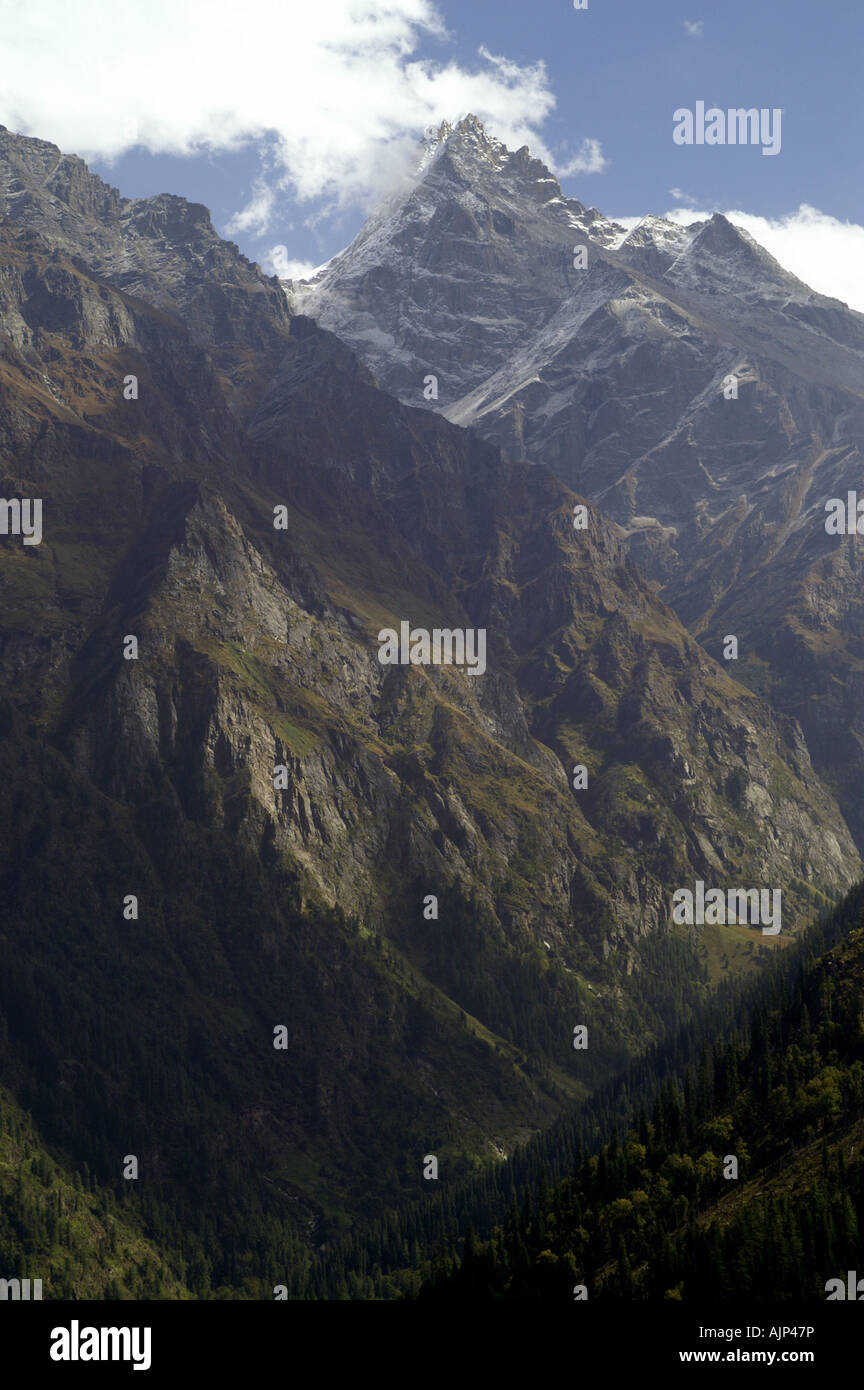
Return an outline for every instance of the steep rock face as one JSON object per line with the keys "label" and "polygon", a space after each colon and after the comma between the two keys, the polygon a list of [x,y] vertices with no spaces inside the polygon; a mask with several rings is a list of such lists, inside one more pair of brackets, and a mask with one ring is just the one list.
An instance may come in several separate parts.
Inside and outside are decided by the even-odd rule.
{"label": "steep rock face", "polygon": [[[319,620],[331,608],[316,575],[293,550],[272,567],[273,511],[247,469],[252,447],[238,426],[228,353],[201,348],[180,320],[86,273],[81,256],[48,246],[43,234],[8,222],[0,228],[0,453],[5,496],[41,499],[43,540],[32,548],[5,534],[0,552],[0,762],[4,787],[0,1012],[5,1076],[40,1116],[48,1137],[113,1185],[118,1155],[132,1150],[191,1229],[200,1206],[232,1210],[240,1228],[264,1212],[277,1232],[385,1207],[416,1192],[421,1158],[431,1144],[453,1174],[473,1155],[506,1152],[584,1085],[562,1067],[541,1068],[536,1042],[525,1050],[476,1020],[361,921],[345,922],[343,906],[397,935],[397,905],[368,912],[378,810],[385,835],[394,783],[349,726],[351,700],[374,673],[369,652]],[[238,334],[229,351],[255,364],[258,395],[266,388],[267,361]],[[272,771],[279,760],[292,770],[292,788],[276,794]],[[288,1028],[287,1056],[273,1049],[274,1025]],[[138,399],[123,397],[128,373],[138,376]],[[136,660],[123,659],[129,637],[140,644]],[[248,1166],[256,1175],[250,1190],[236,1175]],[[221,1222],[216,1251],[234,1238]],[[441,891],[442,914],[461,909]],[[412,935],[423,904],[413,899]],[[121,914],[132,893],[136,917]]]}
{"label": "steep rock face", "polygon": [[[473,444],[464,456],[463,435],[440,429],[424,414],[391,412],[386,437],[376,428],[377,395],[358,377],[338,412],[327,409],[341,348],[313,338],[314,367],[306,376],[289,354],[284,374],[250,431],[265,448],[263,467],[272,474],[286,458],[296,478],[308,470],[300,506],[308,506],[311,488],[316,488],[315,515],[334,519],[315,534],[308,558],[329,571],[344,567],[345,517],[378,540],[379,560],[350,568],[353,589],[370,587],[369,604],[410,587],[426,603],[441,604],[440,581],[448,581],[470,624],[488,628],[489,676],[456,685],[450,701],[476,693],[480,708],[474,719],[560,786],[571,761],[595,762],[603,795],[560,796],[558,815],[572,824],[571,839],[592,841],[580,823],[586,815],[602,838],[617,824],[616,840],[606,840],[590,871],[608,882],[610,862],[633,859],[629,877],[616,864],[616,917],[643,920],[644,905],[633,916],[622,903],[620,893],[640,900],[635,835],[612,786],[629,763],[639,764],[634,801],[648,799],[644,822],[655,830],[651,786],[663,787],[659,801],[676,803],[685,821],[691,821],[675,779],[666,780],[665,757],[680,769],[688,761],[699,801],[713,781],[722,799],[730,767],[720,770],[752,720],[767,731],[765,708],[741,706],[742,725],[716,742],[705,733],[736,688],[687,638],[666,608],[650,594],[604,523],[593,513],[587,533],[573,531],[572,500],[543,473],[519,468],[502,474],[497,459]],[[766,784],[772,757],[791,758],[799,774],[808,760],[798,732],[790,725],[771,737],[774,751],[760,750]],[[657,861],[660,879],[677,857],[662,833],[657,833]],[[343,433],[346,421],[361,456],[379,464],[358,473]],[[411,561],[391,539],[393,522],[415,552]],[[309,331],[297,323],[299,360],[309,351]],[[647,923],[663,921],[655,883]],[[794,825],[768,833],[789,848]],[[715,862],[733,858],[734,835],[721,846]],[[306,393],[304,410],[292,409],[302,377]],[[417,557],[427,561],[436,578],[427,587]],[[509,769],[493,803],[506,806]],[[704,802],[693,815],[711,824],[715,816]],[[368,505],[385,498],[389,520]],[[471,758],[465,757],[462,797],[470,780]],[[543,748],[533,751],[525,737],[526,726]],[[395,625],[402,613],[391,609],[385,621]],[[697,835],[694,862],[705,864]],[[329,470],[321,476],[322,443]],[[313,439],[304,422],[317,422]],[[399,462],[390,473],[387,453]]]}
{"label": "steep rock face", "polygon": [[[545,464],[618,524],[634,556],[710,653],[720,656],[726,635],[738,637],[738,677],[802,723],[815,762],[834,788],[861,845],[864,829],[856,787],[864,770],[858,693],[861,646],[855,539],[825,534],[825,502],[858,488],[864,432],[864,316],[810,290],[720,214],[685,229],[651,216],[629,233],[579,216],[534,165],[528,184],[514,179],[513,156],[469,126],[441,133],[435,157],[422,164],[411,192],[394,201],[311,285],[290,290],[307,312],[351,343],[390,391],[482,432],[510,457]],[[517,305],[510,328],[475,352],[486,321],[485,302],[503,322],[505,304]],[[505,205],[518,233],[518,255],[506,255],[506,240],[494,227],[494,209]],[[462,237],[440,264],[441,226],[461,219]],[[458,290],[479,257],[492,258],[467,302]],[[439,399],[419,400],[426,371],[439,376]],[[586,247],[586,268],[574,268],[569,255],[573,241]],[[464,369],[461,344],[471,341],[472,369]],[[376,294],[361,304],[360,284],[375,283]],[[468,216],[474,206],[492,209],[486,222]],[[547,205],[535,196],[545,186],[553,195]]]}

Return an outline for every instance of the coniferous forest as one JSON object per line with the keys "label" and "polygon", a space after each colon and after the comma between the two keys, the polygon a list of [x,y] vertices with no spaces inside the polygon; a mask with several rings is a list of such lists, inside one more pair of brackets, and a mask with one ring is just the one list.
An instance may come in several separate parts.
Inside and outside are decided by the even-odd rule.
{"label": "coniferous forest", "polygon": [[[218,1222],[204,1220],[196,1196],[213,1170],[213,1192],[224,1191],[226,1155],[199,1148],[166,1182],[165,1199],[143,1202],[126,1188],[118,1199],[89,1167],[63,1166],[40,1139],[39,1118],[51,1115],[50,1099],[28,1091],[32,1109],[27,1115],[5,1095],[2,1104],[3,1171],[16,1176],[4,1189],[1,1234],[7,1265],[50,1268],[63,1295],[126,1298],[266,1298],[280,1284],[293,1299],[573,1299],[576,1286],[590,1287],[593,1297],[637,1299],[823,1299],[826,1281],[855,1266],[864,1191],[861,1137],[864,1130],[864,889],[858,887],[756,978],[725,989],[668,1040],[630,1065],[509,1159],[468,1173],[435,1196],[372,1215],[343,1236],[335,1223],[316,1236],[314,1253],[290,1219],[277,1223],[268,1187],[238,1155],[228,1171],[234,1205]],[[381,1139],[366,1157],[371,1172],[383,1159]],[[95,1257],[107,1283],[93,1282]],[[731,1156],[736,1177],[723,1176]]]}

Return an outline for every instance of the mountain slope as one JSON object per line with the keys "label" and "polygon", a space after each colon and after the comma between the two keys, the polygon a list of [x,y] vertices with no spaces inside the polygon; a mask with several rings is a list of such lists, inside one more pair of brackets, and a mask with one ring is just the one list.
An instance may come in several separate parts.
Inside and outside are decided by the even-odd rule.
{"label": "mountain slope", "polygon": [[[591,508],[575,531],[573,494],[546,470],[505,462],[496,448],[435,414],[396,403],[337,338],[287,310],[283,295],[185,204],[161,221],[162,199],[128,205],[58,150],[3,133],[8,214],[0,226],[0,440],[5,494],[43,500],[45,533],[36,547],[8,534],[0,547],[4,892],[0,1008],[10,1031],[2,1076],[50,1144],[88,1165],[101,1184],[121,1191],[123,1155],[140,1157],[140,1200],[150,1228],[182,1251],[190,1290],[261,1288],[360,1212],[371,1216],[417,1192],[430,1150],[449,1182],[492,1154],[507,1153],[697,1004],[708,986],[694,933],[668,931],[672,890],[698,879],[782,887],[784,935],[852,881],[859,861],[835,802],[814,772],[799,732],[705,655],[632,565],[610,526]],[[488,630],[487,671],[379,662],[380,630],[401,623]],[[587,1053],[571,1046],[576,1024],[590,1028]],[[588,788],[572,790],[575,762],[587,764]]]}
{"label": "mountain slope", "polygon": [[5,1092],[0,1094],[0,1257],[5,1279],[31,1280],[31,1299],[35,1298],[34,1280],[41,1280],[41,1299],[123,1298],[152,1297],[179,1299],[188,1297],[179,1263],[167,1257],[163,1248],[145,1237],[140,1214],[99,1188],[89,1173],[71,1169],[50,1154],[31,1120]]}
{"label": "mountain slope", "polygon": [[422,1298],[571,1299],[580,1284],[591,1298],[709,1301],[825,1300],[835,1279],[846,1289],[848,1270],[857,1268],[864,1205],[864,1005],[864,933],[860,887],[844,907],[857,922],[841,944],[803,966],[793,984],[754,1008],[747,1023],[722,1047],[705,1048],[698,1065],[661,1091],[650,1118],[632,1113],[623,1133],[576,1165],[571,1179],[539,1193],[528,1218],[515,1216],[482,1247],[468,1234],[460,1257],[428,1281]]}

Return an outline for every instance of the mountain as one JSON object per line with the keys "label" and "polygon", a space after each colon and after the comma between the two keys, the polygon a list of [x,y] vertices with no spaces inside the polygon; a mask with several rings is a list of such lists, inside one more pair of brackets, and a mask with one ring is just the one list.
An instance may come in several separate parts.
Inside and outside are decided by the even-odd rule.
{"label": "mountain", "polygon": [[[7,1033],[0,1078],[62,1172],[87,1171],[106,1210],[126,1199],[164,1259],[161,1288],[178,1279],[192,1296],[262,1297],[348,1224],[417,1196],[427,1153],[437,1155],[444,1185],[512,1151],[697,1007],[721,976],[762,966],[803,921],[853,883],[860,860],[833,795],[814,770],[798,725],[741,685],[695,642],[630,559],[616,528],[576,496],[548,468],[504,458],[498,447],[436,413],[399,403],[340,338],[293,309],[281,288],[214,233],[204,209],[172,197],[126,200],[53,146],[0,131],[0,439],[4,497],[42,502],[41,543],[6,533],[0,545],[0,761],[2,765],[0,1011]],[[742,926],[670,929],[671,893],[696,881],[783,891],[783,935]],[[485,671],[380,661],[381,631],[403,624],[487,634]],[[140,1166],[133,1199],[122,1169],[131,1154]],[[131,1269],[116,1275],[127,1295],[141,1285]],[[589,1049],[573,1049],[577,1025],[588,1027]],[[573,787],[574,764],[585,766],[588,786]]]}
{"label": "mountain", "polygon": [[468,115],[453,128],[445,121],[436,136],[424,142],[417,177],[390,197],[371,216],[351,246],[330,261],[309,283],[285,282],[295,308],[347,341],[369,366],[382,386],[410,405],[424,406],[424,376],[437,374],[440,410],[479,386],[552,318],[577,279],[572,267],[574,245],[616,246],[627,231],[564,195],[549,170],[524,147],[514,153],[488,134],[476,118]]}
{"label": "mountain", "polygon": [[[721,658],[728,635],[738,638],[737,678],[801,724],[815,766],[830,785],[861,849],[864,829],[858,788],[864,769],[860,698],[864,632],[860,602],[861,562],[856,536],[828,534],[826,503],[859,489],[864,421],[864,315],[809,289],[721,214],[685,228],[650,216],[629,232],[563,195],[554,177],[524,149],[510,154],[470,116],[453,129],[443,127],[423,158],[411,189],[401,191],[311,283],[286,287],[296,305],[344,338],[401,400],[438,411],[499,445],[507,457],[545,465],[614,521],[636,561],[708,652]],[[437,377],[437,398],[423,392],[429,373]]]}

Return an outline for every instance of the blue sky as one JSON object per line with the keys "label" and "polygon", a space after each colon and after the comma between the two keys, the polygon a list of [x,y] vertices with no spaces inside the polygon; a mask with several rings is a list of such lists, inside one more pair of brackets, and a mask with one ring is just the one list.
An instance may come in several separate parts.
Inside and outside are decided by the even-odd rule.
{"label": "blue sky", "polygon": [[[526,143],[554,164],[566,192],[616,218],[688,209],[734,211],[751,218],[750,229],[798,274],[816,260],[832,261],[840,290],[860,279],[864,132],[860,98],[864,8],[844,0],[732,0],[714,7],[681,0],[588,0],[588,10],[574,10],[572,0],[542,0],[529,4],[416,0],[299,0],[262,0],[242,16],[222,0],[150,0],[146,7],[122,0],[0,0],[0,121],[83,154],[94,169],[128,196],[172,191],[210,206],[215,226],[270,270],[277,244],[283,260],[318,264],[346,245],[407,158],[424,126],[474,110],[508,143]],[[774,158],[751,146],[679,146],[672,141],[673,111],[699,102],[720,107],[781,108],[782,151]]]}

